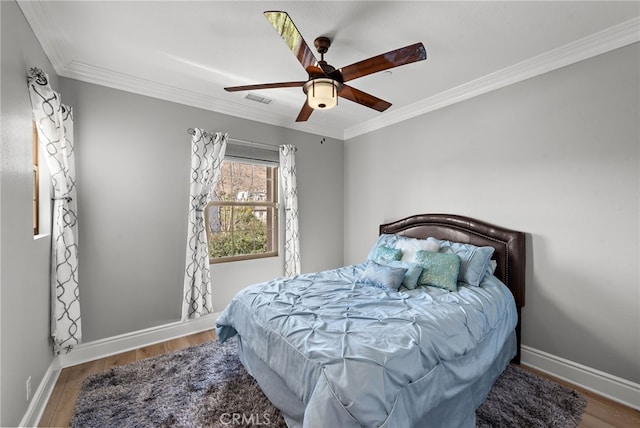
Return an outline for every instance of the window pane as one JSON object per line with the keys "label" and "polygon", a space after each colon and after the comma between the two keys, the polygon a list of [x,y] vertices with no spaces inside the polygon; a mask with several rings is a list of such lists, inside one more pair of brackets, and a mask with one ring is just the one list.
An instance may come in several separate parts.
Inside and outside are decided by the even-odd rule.
{"label": "window pane", "polygon": [[273,168],[268,166],[232,161],[224,160],[222,169],[217,186],[213,191],[212,200],[227,201],[255,201],[266,200],[267,186],[267,170]]}
{"label": "window pane", "polygon": [[221,258],[251,258],[277,255],[277,230],[276,181],[276,167],[235,161],[225,160],[216,188],[212,190],[212,200],[207,209],[207,229],[209,241],[209,256],[212,261]]}
{"label": "window pane", "polygon": [[224,206],[211,205],[208,210],[209,218],[209,248],[210,258],[228,257],[240,255],[261,254],[272,252],[276,250],[273,245],[274,240],[273,233],[277,228],[266,221],[267,217],[275,218],[275,207]]}

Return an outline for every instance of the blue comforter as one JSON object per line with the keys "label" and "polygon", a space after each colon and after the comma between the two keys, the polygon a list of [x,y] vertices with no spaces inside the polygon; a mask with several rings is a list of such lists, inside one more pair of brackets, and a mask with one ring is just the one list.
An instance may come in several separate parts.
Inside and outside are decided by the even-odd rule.
{"label": "blue comforter", "polygon": [[[248,287],[238,293],[217,320],[217,332],[220,342],[239,333],[246,345],[284,381],[287,386],[305,406],[303,427],[325,426],[412,427],[439,406],[458,401],[458,405],[477,407],[484,398],[466,397],[467,405],[456,398],[464,391],[471,391],[482,375],[494,365],[518,322],[513,298],[506,286],[493,276],[487,274],[479,287],[461,286],[456,293],[428,286],[395,291],[358,283],[364,263],[328,271],[278,279]],[[515,345],[501,357],[505,364],[515,353]]]}

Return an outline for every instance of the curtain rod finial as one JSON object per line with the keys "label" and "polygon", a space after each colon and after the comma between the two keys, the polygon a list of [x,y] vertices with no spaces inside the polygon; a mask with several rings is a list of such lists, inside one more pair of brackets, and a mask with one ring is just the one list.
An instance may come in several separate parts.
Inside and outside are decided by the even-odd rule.
{"label": "curtain rod finial", "polygon": [[47,79],[47,75],[41,69],[36,67],[33,67],[28,70],[27,76],[28,74],[28,80],[30,81],[35,80],[38,84],[42,85],[46,85],[48,83]]}

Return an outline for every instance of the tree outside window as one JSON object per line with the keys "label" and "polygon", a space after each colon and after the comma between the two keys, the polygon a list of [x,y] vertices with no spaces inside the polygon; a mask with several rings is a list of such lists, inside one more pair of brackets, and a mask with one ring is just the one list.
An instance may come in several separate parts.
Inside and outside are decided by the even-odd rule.
{"label": "tree outside window", "polygon": [[277,256],[278,223],[277,218],[277,167],[249,161],[224,160],[216,188],[212,190],[211,200],[206,209],[206,222],[210,263],[216,263],[265,257]]}

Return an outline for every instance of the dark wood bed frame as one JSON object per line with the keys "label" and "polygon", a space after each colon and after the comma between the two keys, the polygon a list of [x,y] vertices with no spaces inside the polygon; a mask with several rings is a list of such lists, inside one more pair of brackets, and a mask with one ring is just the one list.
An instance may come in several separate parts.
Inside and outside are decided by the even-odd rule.
{"label": "dark wood bed frame", "polygon": [[498,263],[494,275],[500,279],[510,290],[514,296],[518,315],[518,323],[516,327],[517,345],[517,354],[512,361],[520,364],[521,326],[521,309],[525,303],[525,276],[526,256],[525,233],[512,230],[497,226],[465,216],[444,214],[419,214],[379,226],[379,234],[396,234],[411,237],[424,239],[431,236],[440,239],[472,244],[478,246],[491,246],[496,249],[492,258]]}

